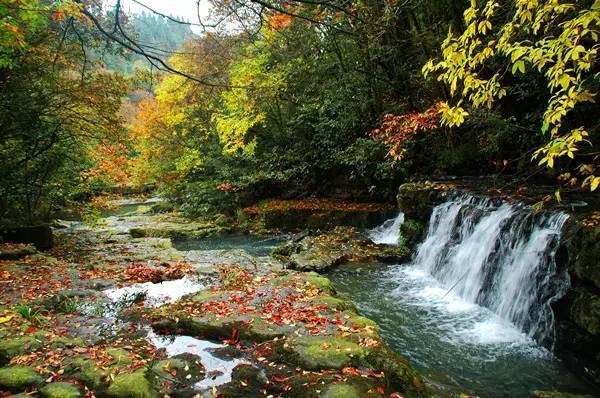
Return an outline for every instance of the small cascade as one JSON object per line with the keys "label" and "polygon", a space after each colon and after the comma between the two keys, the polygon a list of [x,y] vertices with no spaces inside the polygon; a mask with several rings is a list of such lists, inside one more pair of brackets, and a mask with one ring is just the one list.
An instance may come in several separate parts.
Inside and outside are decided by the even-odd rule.
{"label": "small cascade", "polygon": [[544,212],[536,213],[523,204],[513,204],[468,194],[461,194],[453,197],[433,210],[429,223],[426,239],[419,247],[414,260],[414,265],[435,277],[448,291],[466,300],[488,308],[544,345],[551,345],[554,333],[554,321],[550,304],[563,295],[568,283],[567,273],[558,271],[555,260],[555,254],[559,245],[561,230],[568,217],[565,213]]}
{"label": "small cascade", "polygon": [[398,216],[387,220],[381,225],[374,228],[368,232],[368,236],[374,243],[379,244],[398,245],[399,240],[400,236],[400,227],[404,220],[404,215],[401,211]]}

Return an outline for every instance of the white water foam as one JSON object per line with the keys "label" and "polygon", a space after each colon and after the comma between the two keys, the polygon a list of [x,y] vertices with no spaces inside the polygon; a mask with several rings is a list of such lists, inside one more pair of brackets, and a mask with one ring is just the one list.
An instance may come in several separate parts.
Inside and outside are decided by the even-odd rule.
{"label": "white water foam", "polygon": [[370,230],[368,233],[369,238],[375,243],[377,244],[398,245],[400,237],[400,227],[404,220],[404,215],[402,212],[394,218],[386,220],[383,224]]}
{"label": "white water foam", "polygon": [[415,267],[434,277],[449,297],[455,295],[466,302],[487,308],[494,313],[541,343],[551,345],[554,334],[554,320],[550,304],[564,293],[568,280],[564,270],[559,271],[554,258],[560,239],[560,233],[568,217],[565,213],[542,212],[536,214],[522,204],[509,204],[467,194],[451,198],[434,209],[430,218],[426,239],[419,247],[413,263]]}
{"label": "white water foam", "polygon": [[495,345],[496,352],[500,354],[520,346],[519,350],[545,350],[537,348],[535,342],[511,323],[486,308],[466,300],[449,290],[433,277],[422,269],[414,265],[394,267],[387,276],[394,280],[397,287],[391,294],[418,309],[420,313],[432,323],[432,330],[437,329],[448,343],[459,346],[470,345]]}

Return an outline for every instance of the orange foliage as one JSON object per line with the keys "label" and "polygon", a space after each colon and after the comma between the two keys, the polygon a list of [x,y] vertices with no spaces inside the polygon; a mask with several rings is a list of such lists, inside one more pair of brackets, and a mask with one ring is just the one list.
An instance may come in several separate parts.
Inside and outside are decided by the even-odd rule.
{"label": "orange foliage", "polygon": [[92,158],[96,161],[96,166],[82,173],[82,178],[90,180],[106,180],[118,186],[122,186],[126,185],[130,182],[131,176],[129,169],[130,159],[128,158],[127,147],[122,144],[111,144],[113,145],[97,144],[93,151]]}
{"label": "orange foliage", "polygon": [[291,24],[293,18],[289,15],[281,13],[275,13],[270,19],[270,24],[273,29],[278,31],[282,30]]}
{"label": "orange foliage", "polygon": [[403,159],[406,151],[404,147],[405,143],[413,140],[418,133],[438,128],[439,126],[442,102],[438,102],[432,107],[422,113],[414,112],[399,116],[391,114],[385,115],[383,122],[380,127],[371,131],[370,136],[372,138],[381,140],[389,147],[388,156],[392,157],[395,161]]}
{"label": "orange foliage", "polygon": [[[316,198],[309,198],[311,199],[293,200],[283,200],[275,199],[263,202],[260,206],[260,210],[265,211],[280,211],[301,210],[316,211],[339,211],[356,212],[371,211],[375,212],[388,209],[389,206],[385,204],[375,203],[360,203],[342,202],[330,199]],[[250,214],[254,211],[253,208],[247,208],[246,212]]]}

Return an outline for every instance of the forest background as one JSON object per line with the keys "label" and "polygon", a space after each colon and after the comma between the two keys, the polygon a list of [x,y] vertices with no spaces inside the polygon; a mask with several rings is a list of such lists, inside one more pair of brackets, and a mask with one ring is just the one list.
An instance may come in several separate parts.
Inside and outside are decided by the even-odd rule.
{"label": "forest background", "polygon": [[393,201],[398,184],[416,178],[438,178],[449,175],[506,177],[520,185],[550,184],[557,193],[552,200],[560,200],[560,192],[597,189],[600,179],[597,175],[599,110],[594,100],[600,84],[598,64],[600,1],[513,0],[509,1],[397,0],[213,0],[211,17],[190,22],[146,8],[144,13],[127,14],[118,0],[106,3],[87,0],[0,0],[0,218],[5,222],[31,223],[56,217],[65,209],[116,187],[156,186],[162,194],[179,203],[188,216],[234,215],[238,209],[267,197],[300,198],[314,196],[356,201]]}

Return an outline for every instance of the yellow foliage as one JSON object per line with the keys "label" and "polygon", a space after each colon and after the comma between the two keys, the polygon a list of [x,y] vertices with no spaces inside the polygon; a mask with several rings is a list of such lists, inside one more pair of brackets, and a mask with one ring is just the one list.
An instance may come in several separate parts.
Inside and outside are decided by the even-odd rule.
{"label": "yellow foliage", "polygon": [[[481,2],[473,1],[463,15],[467,28],[460,36],[449,34],[442,44],[442,60],[429,60],[423,68],[425,76],[432,73],[437,75],[438,80],[448,84],[452,95],[459,95],[475,108],[485,107],[491,109],[496,101],[506,95],[506,90],[500,82],[503,71],[484,77],[480,73],[493,56],[503,56],[509,63],[513,74],[524,73],[531,69],[545,76],[551,97],[544,115],[542,132],[549,133],[549,143],[535,152],[534,158],[540,158],[539,164],[553,168],[557,158],[565,156],[573,158],[588,134],[584,127],[567,130],[563,129],[563,120],[582,102],[593,102],[595,94],[586,89],[586,81],[590,78],[592,68],[598,57],[598,40],[600,24],[600,0],[596,0],[590,8],[584,8],[578,3],[563,3],[557,0],[514,0],[512,5],[490,0],[481,8]],[[443,112],[442,122],[449,126],[457,126],[463,123],[468,113],[459,105],[449,106]],[[495,30],[492,22],[500,13],[513,12],[511,21]],[[592,170],[584,183],[594,190],[598,187]]]}

